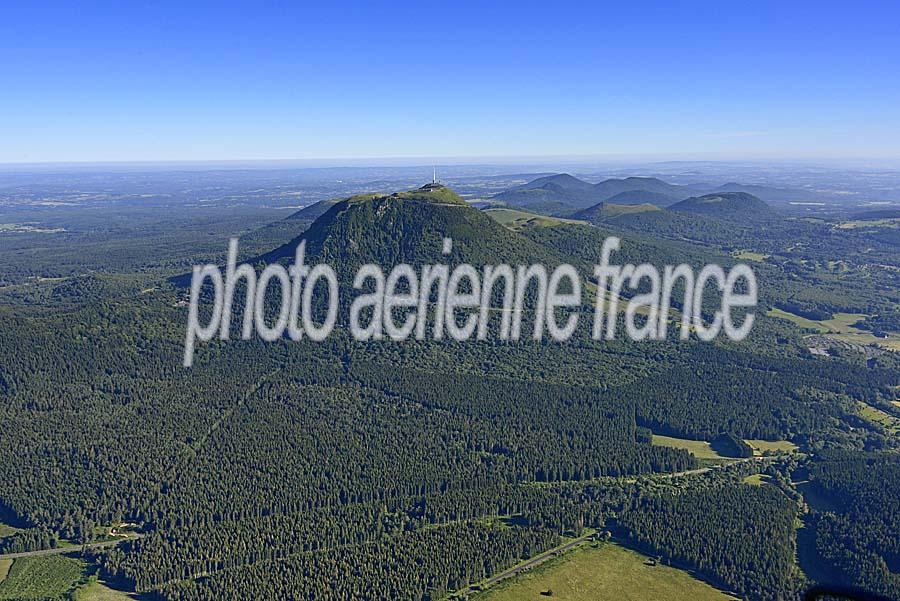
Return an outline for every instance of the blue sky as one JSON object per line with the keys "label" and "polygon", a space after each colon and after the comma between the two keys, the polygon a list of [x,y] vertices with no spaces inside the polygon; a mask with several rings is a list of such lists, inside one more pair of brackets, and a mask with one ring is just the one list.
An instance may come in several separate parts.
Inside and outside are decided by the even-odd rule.
{"label": "blue sky", "polygon": [[900,7],[897,3],[759,2],[660,3],[478,2],[307,3],[39,2],[6,3],[0,25],[0,162],[280,159],[372,157],[601,156],[716,158],[900,157]]}

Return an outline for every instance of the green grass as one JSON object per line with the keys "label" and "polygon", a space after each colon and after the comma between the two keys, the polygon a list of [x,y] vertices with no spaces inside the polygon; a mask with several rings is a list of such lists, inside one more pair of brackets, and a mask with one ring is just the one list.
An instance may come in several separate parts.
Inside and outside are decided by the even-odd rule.
{"label": "green grass", "polygon": [[769,481],[769,477],[765,475],[761,474],[752,474],[746,477],[742,480],[746,484],[757,486],[760,486]]}
{"label": "green grass", "polygon": [[563,224],[564,223],[587,223],[582,221],[552,217],[513,209],[501,208],[489,209],[483,211],[489,216],[502,225],[510,229],[519,230],[528,226],[536,226],[545,227]]}
{"label": "green grass", "polygon": [[0,584],[4,581],[12,565],[13,560],[9,559],[0,560]]}
{"label": "green grass", "polygon": [[868,331],[855,328],[854,324],[867,316],[865,314],[847,313],[835,313],[831,319],[825,320],[812,320],[775,308],[766,313],[770,316],[788,320],[801,327],[813,330],[822,334],[827,334],[836,340],[864,346],[874,344],[895,351],[900,351],[900,334],[890,333],[887,338],[878,338]]}
{"label": "green grass", "polygon": [[900,419],[897,418],[877,408],[871,406],[860,401],[858,402],[859,414],[865,419],[882,427],[887,432],[892,435],[896,435],[900,434]]}
{"label": "green grass", "polygon": [[808,319],[800,316],[777,308],[774,308],[766,313],[766,315],[790,321],[803,328],[814,330],[820,333],[827,333],[828,329],[821,322]]}
{"label": "green grass", "polygon": [[130,601],[134,598],[125,593],[111,588],[105,584],[97,580],[96,577],[92,577],[87,583],[77,588],[73,597],[74,601]]}
{"label": "green grass", "polygon": [[768,451],[790,453],[796,452],[799,448],[795,444],[785,440],[774,441],[770,441],[755,439],[748,439],[744,441],[751,446],[758,455]]}
{"label": "green grass", "polygon": [[893,351],[900,351],[900,334],[894,333],[890,333],[887,338],[878,338],[869,332],[858,330],[853,330],[855,331],[839,334],[832,335],[835,339],[863,346],[874,344]]}
{"label": "green grass", "polygon": [[865,227],[878,227],[892,229],[900,228],[900,218],[883,218],[885,219],[865,220],[858,220],[842,222],[836,226],[840,229],[853,229]]}
{"label": "green grass", "polygon": [[674,448],[684,449],[688,451],[698,459],[724,459],[725,457],[713,450],[709,442],[664,436],[654,434],[652,437],[652,444],[659,446],[664,446]]}
{"label": "green grass", "polygon": [[[697,601],[722,601],[734,598],[680,570],[662,565],[648,565],[648,558],[640,554],[612,543],[604,543],[597,546],[585,546],[500,583],[473,597],[473,601],[518,601],[546,599],[560,601],[644,601],[682,599]],[[553,596],[545,596],[540,593],[551,590]]]}
{"label": "green grass", "polygon": [[771,255],[745,250],[733,253],[734,257],[739,260],[748,260],[758,262],[763,262]]}
{"label": "green grass", "polygon": [[816,330],[822,333],[845,334],[851,334],[863,333],[865,332],[852,326],[858,322],[868,316],[864,314],[848,313],[834,313],[832,318],[827,320],[812,320],[774,307],[767,315],[785,319],[803,327]]}
{"label": "green grass", "polygon": [[58,555],[22,558],[14,560],[7,576],[0,585],[0,600],[50,600],[60,598],[74,587],[82,576],[83,564],[77,560]]}

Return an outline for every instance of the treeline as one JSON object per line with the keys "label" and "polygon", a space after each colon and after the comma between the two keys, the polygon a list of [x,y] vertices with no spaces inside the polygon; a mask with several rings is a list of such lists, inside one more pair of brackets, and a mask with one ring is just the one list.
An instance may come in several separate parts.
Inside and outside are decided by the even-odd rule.
{"label": "treeline", "polygon": [[23,530],[19,530],[10,535],[0,538],[0,554],[17,553],[49,549],[53,549],[57,547],[59,543],[58,535],[54,532],[46,528],[30,528]]}
{"label": "treeline", "polygon": [[857,587],[888,598],[900,598],[900,480],[900,457],[893,453],[868,453],[839,450],[820,452],[809,465],[810,480],[817,492],[828,500],[830,511],[813,508],[817,553],[830,567],[836,581],[831,583]]}
{"label": "treeline", "polygon": [[886,311],[881,314],[867,317],[861,320],[855,325],[860,328],[870,330],[877,335],[883,335],[888,332],[900,332],[900,310],[895,310],[891,312]]}
{"label": "treeline", "polygon": [[523,484],[511,486],[474,482],[467,488],[457,488],[425,496],[321,508],[292,514],[269,515],[237,520],[195,520],[178,527],[154,532],[143,538],[101,555],[100,561],[107,577],[139,591],[149,591],[163,586],[167,583],[270,561],[285,560],[299,554],[323,553],[332,549],[371,544],[388,537],[399,536],[413,531],[500,516],[508,523],[524,529],[556,532],[580,532],[584,526],[601,527],[608,513],[622,507],[629,493],[617,485],[558,491],[546,487]]}
{"label": "treeline", "polygon": [[703,344],[693,344],[687,352],[671,358],[661,372],[620,388],[617,397],[634,404],[638,423],[659,433],[698,439],[710,440],[725,430],[740,438],[787,439],[840,429],[842,421],[854,413],[850,402],[840,403],[840,398],[873,400],[890,393],[890,387],[900,383],[900,371],[887,368],[865,369],[837,360],[810,361],[786,357],[771,357]]}
{"label": "treeline", "polygon": [[368,544],[310,554],[300,554],[278,562],[264,562],[238,570],[224,570],[202,579],[177,582],[160,591],[167,601],[182,601],[232,599],[285,599],[312,600],[385,599],[419,601],[442,599],[445,594],[481,580],[561,542],[552,532],[483,523],[468,522],[415,531],[381,539]]}
{"label": "treeline", "polygon": [[820,306],[809,303],[805,303],[788,301],[776,303],[776,307],[785,311],[814,321],[823,320],[828,320],[833,318],[833,312]]}
{"label": "treeline", "polygon": [[753,450],[751,446],[731,433],[723,432],[716,436],[710,443],[712,448],[721,455],[728,457],[741,458],[748,458],[753,456]]}
{"label": "treeline", "polygon": [[792,578],[794,555],[794,524],[797,506],[773,486],[750,486],[739,484],[710,488],[699,491],[667,492],[657,495],[642,496],[619,518],[618,525],[628,539],[645,552],[670,558],[675,565],[684,565],[696,569],[719,585],[753,599],[793,599],[797,584]]}

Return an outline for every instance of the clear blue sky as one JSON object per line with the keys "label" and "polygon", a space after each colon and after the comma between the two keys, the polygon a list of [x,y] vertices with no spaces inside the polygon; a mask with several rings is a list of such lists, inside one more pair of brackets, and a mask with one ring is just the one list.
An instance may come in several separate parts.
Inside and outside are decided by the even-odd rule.
{"label": "clear blue sky", "polygon": [[327,2],[235,3],[137,2],[6,2],[0,22],[0,162],[268,159],[379,157],[618,155],[754,157],[900,157],[900,6],[895,2],[709,2],[669,7],[642,2],[584,3],[397,2],[332,4]]}

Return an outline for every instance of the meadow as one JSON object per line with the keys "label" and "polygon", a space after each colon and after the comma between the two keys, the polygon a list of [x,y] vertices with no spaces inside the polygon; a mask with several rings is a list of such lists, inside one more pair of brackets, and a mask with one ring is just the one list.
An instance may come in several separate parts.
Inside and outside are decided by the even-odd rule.
{"label": "meadow", "polygon": [[713,449],[708,441],[684,439],[654,434],[652,438],[652,444],[662,446],[686,450],[692,454],[698,459],[727,459]]}
{"label": "meadow", "polygon": [[825,334],[837,340],[862,346],[874,344],[895,351],[900,350],[900,334],[890,332],[886,338],[877,337],[871,332],[853,326],[868,315],[857,313],[835,313],[831,319],[825,320],[813,320],[776,308],[767,312],[768,316],[780,318],[790,321],[803,328],[809,329],[821,334]]}
{"label": "meadow", "polygon": [[613,543],[595,543],[550,561],[531,571],[525,572],[474,597],[474,601],[521,601],[533,599],[553,599],[559,601],[645,601],[679,599],[691,599],[695,601],[724,601],[734,598],[695,578],[687,572],[659,564],[643,555]]}
{"label": "meadow", "polygon": [[63,599],[65,594],[72,589],[82,576],[83,566],[82,561],[58,555],[23,558],[13,560],[5,579],[0,582],[0,601],[50,600]]}
{"label": "meadow", "polygon": [[797,445],[789,441],[784,440],[774,441],[770,441],[755,439],[748,439],[744,441],[754,449],[754,454],[762,454],[768,451],[778,453],[792,453],[798,451]]}

